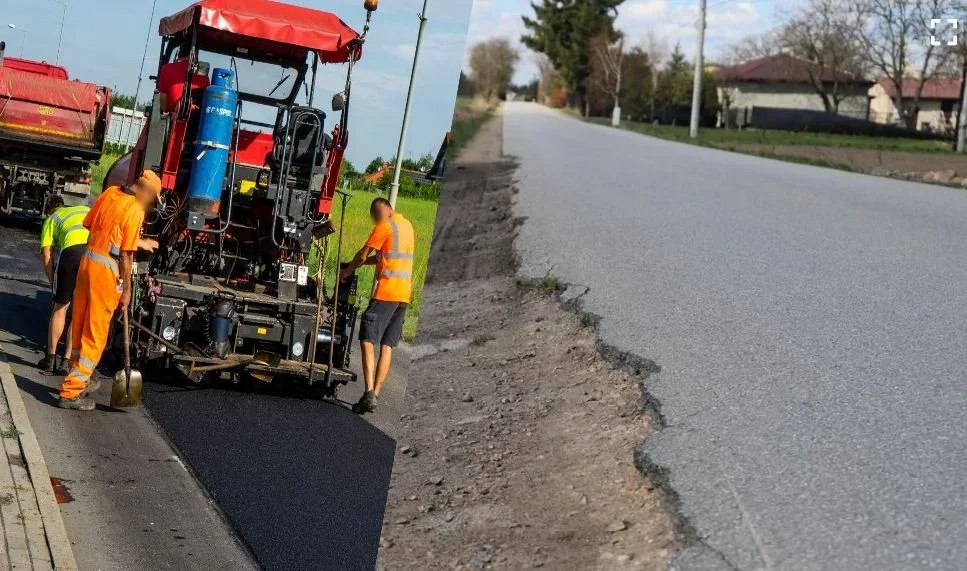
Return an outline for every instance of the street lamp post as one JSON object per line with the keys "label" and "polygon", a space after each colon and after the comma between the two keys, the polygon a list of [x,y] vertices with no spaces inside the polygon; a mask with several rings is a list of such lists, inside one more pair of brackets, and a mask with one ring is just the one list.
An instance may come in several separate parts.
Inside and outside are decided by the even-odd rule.
{"label": "street lamp post", "polygon": [[408,127],[412,98],[416,76],[419,57],[424,32],[427,20],[426,13],[428,0],[424,0],[422,12],[418,15],[420,23],[417,41],[415,49],[409,86],[405,105],[404,114],[396,160],[393,182],[391,188],[389,201],[394,209],[395,208],[399,187],[405,143]]}
{"label": "street lamp post", "polygon": [[27,31],[21,28],[12,23],[8,23],[8,28],[21,33],[22,37],[21,41],[20,58],[23,58],[23,53],[26,35]]}

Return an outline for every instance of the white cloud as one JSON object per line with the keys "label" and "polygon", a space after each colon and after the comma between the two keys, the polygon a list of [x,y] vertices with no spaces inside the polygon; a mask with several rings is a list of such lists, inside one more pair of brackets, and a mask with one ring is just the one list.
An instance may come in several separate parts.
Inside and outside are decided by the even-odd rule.
{"label": "white cloud", "polygon": [[669,9],[667,0],[636,0],[622,5],[619,9],[619,24],[624,21],[637,22],[652,22],[665,15]]}
{"label": "white cloud", "polygon": [[[697,39],[698,8],[689,2],[676,8],[669,6],[665,0],[641,0],[627,6],[633,10],[627,10],[619,16],[617,24],[634,42],[643,41],[650,32],[671,46],[679,42],[685,54],[690,57],[694,55]],[[756,31],[765,31],[773,26],[766,9],[753,0],[740,0],[722,4],[712,4],[708,9],[706,33],[706,56],[714,58],[724,46]]]}
{"label": "white cloud", "polygon": [[[453,53],[459,53],[464,49],[466,41],[466,35],[458,33],[440,32],[438,33],[426,33],[420,55],[421,62],[428,62],[433,65],[451,61]],[[387,52],[407,63],[412,62],[415,51],[415,43],[400,43],[384,46]]]}
{"label": "white cloud", "polygon": [[393,55],[404,60],[412,60],[415,50],[415,44],[395,44],[386,46],[385,49]]}

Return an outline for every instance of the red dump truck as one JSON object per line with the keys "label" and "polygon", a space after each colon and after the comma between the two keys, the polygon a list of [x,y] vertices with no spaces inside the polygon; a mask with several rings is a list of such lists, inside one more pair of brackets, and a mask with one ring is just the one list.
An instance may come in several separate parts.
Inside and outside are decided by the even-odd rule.
{"label": "red dump truck", "polygon": [[48,196],[60,194],[68,206],[87,203],[91,188],[91,167],[102,155],[109,118],[110,92],[107,88],[70,79],[65,68],[40,62],[4,56],[4,43],[0,41],[0,168],[0,213],[38,220],[42,215]]}

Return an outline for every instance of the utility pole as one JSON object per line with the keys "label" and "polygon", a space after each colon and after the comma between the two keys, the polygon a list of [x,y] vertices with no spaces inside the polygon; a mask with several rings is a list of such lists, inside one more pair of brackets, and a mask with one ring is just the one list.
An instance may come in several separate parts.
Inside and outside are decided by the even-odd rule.
{"label": "utility pole", "polygon": [[423,36],[427,20],[426,13],[428,0],[424,0],[422,11],[418,16],[420,23],[413,61],[411,74],[405,106],[400,138],[396,159],[393,182],[390,191],[389,201],[392,207],[395,208],[399,187],[405,143],[408,129],[409,118],[413,93]]}
{"label": "utility pole", "polygon": [[958,122],[956,148],[956,152],[961,153],[965,153],[965,139],[967,139],[967,116],[964,115],[967,113],[967,43],[967,33],[960,38],[960,54],[963,59],[963,66],[961,79],[962,81],[962,96],[959,110],[958,111]]}
{"label": "utility pole", "polygon": [[690,138],[697,138],[699,133],[700,114],[702,99],[702,80],[704,69],[704,47],[706,23],[706,0],[700,0],[700,8],[698,26],[698,34],[697,51],[695,59],[695,66],[690,128]]}

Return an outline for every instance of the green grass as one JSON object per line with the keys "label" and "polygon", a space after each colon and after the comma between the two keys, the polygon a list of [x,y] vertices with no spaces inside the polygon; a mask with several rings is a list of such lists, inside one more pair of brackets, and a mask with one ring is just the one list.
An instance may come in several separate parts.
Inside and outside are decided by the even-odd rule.
{"label": "green grass", "polygon": [[[398,197],[397,208],[413,225],[416,236],[416,249],[414,257],[413,297],[404,326],[404,339],[410,341],[415,337],[422,299],[422,294],[429,258],[430,247],[437,211],[437,202],[404,197]],[[347,202],[341,259],[349,261],[363,245],[371,233],[373,225],[369,215],[370,203],[380,194],[364,191],[353,191],[351,199]],[[365,266],[358,270],[359,282],[358,290],[360,306],[365,309],[373,289],[374,266]],[[332,293],[336,275],[338,232],[329,238],[329,257],[326,264],[326,283],[328,291]],[[339,229],[341,207],[338,195],[333,208],[333,223]],[[318,255],[314,249],[309,260],[310,272],[314,273],[318,266]]]}
{"label": "green grass", "polygon": [[[742,145],[747,144],[777,146],[813,146],[919,152],[950,152],[950,145],[943,141],[936,141],[896,138],[764,130],[742,130],[705,128],[701,130],[698,140],[694,140],[689,137],[689,128],[684,126],[657,125],[622,120],[621,128],[647,135],[675,141],[702,145],[728,148],[732,145]],[[610,118],[589,118],[589,122],[610,126]]]}
{"label": "green grass", "polygon": [[17,439],[24,433],[12,426],[0,432],[0,437],[7,439]]}
{"label": "green grass", "polygon": [[98,195],[102,192],[104,179],[108,170],[121,155],[104,153],[99,162],[92,167],[92,193]]}

